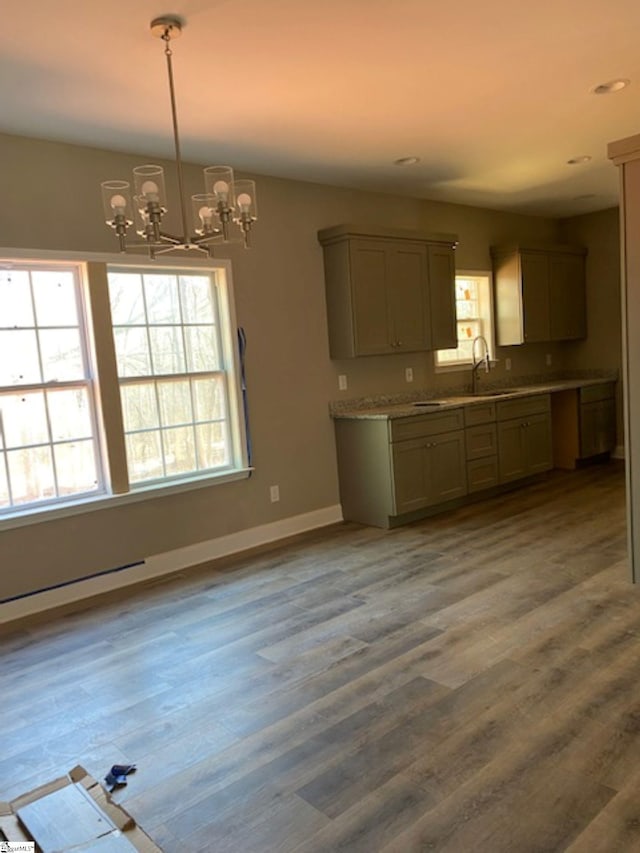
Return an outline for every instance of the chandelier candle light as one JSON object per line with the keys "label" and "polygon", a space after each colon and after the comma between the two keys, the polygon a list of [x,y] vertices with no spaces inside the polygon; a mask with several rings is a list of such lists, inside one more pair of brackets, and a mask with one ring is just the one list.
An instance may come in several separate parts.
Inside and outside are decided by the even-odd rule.
{"label": "chandelier candle light", "polygon": [[[243,235],[245,248],[249,246],[249,238],[252,224],[257,218],[256,192],[254,180],[234,179],[233,168],[226,166],[209,166],[204,169],[204,192],[191,197],[195,236],[188,237],[186,204],[178,127],[170,41],[180,36],[182,31],[182,22],[178,17],[166,16],[152,20],[151,33],[164,41],[171,103],[176,165],[181,211],[183,237],[171,235],[161,229],[162,220],[167,211],[163,167],[155,165],[144,165],[133,168],[134,195],[132,200],[130,183],[126,181],[106,181],[101,184],[106,223],[115,231],[121,251],[146,245],[152,260],[156,255],[178,250],[196,250],[212,256],[212,242],[230,242],[230,228],[237,226]],[[135,232],[146,242],[128,246],[126,240],[128,229],[135,223]]]}

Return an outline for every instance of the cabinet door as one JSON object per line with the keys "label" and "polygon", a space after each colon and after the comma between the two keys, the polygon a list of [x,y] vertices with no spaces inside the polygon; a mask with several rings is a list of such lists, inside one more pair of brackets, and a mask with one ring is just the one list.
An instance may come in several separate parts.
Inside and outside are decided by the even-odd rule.
{"label": "cabinet door", "polygon": [[551,419],[549,413],[528,416],[524,432],[527,446],[527,474],[533,474],[549,470],[553,467],[553,460],[551,430]]}
{"label": "cabinet door", "polygon": [[551,254],[549,260],[549,308],[551,340],[566,340],[582,338],[586,336],[585,260],[583,255],[571,254]]}
{"label": "cabinet door", "polygon": [[431,487],[430,504],[434,505],[460,497],[467,493],[466,467],[466,460],[463,431],[441,434],[429,439],[428,445],[428,475]]}
{"label": "cabinet door", "polygon": [[455,259],[454,248],[449,246],[428,246],[429,302],[431,342],[431,349],[435,350],[457,347],[456,311],[455,302]]}
{"label": "cabinet door", "polygon": [[532,252],[522,251],[520,260],[521,266],[522,299],[524,338],[525,343],[546,341],[550,340],[549,309],[549,263],[547,254]]}
{"label": "cabinet door", "polygon": [[616,424],[615,401],[610,399],[582,404],[580,408],[580,458],[586,458],[614,450],[616,437]]}
{"label": "cabinet door", "polygon": [[389,336],[390,311],[388,303],[387,284],[387,262],[388,252],[385,245],[375,241],[355,239],[350,242],[349,255],[355,355],[367,355],[380,354],[393,351]]}
{"label": "cabinet door", "polygon": [[389,340],[394,351],[417,351],[431,348],[431,332],[429,324],[427,298],[427,249],[425,245],[408,243],[390,244],[387,250],[387,297],[390,319]]}
{"label": "cabinet door", "polygon": [[499,482],[504,483],[524,477],[527,473],[527,461],[525,431],[524,421],[518,420],[505,421],[498,424],[498,456]]}
{"label": "cabinet door", "polygon": [[394,498],[393,503],[394,515],[398,515],[425,507],[430,504],[430,491],[427,439],[412,439],[407,441],[396,442],[391,445],[392,451],[393,478]]}

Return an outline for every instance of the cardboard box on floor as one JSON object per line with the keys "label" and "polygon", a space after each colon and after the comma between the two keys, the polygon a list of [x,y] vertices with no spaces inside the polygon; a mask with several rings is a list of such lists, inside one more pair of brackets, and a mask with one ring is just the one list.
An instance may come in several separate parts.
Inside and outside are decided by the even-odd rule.
{"label": "cardboard box on floor", "polygon": [[80,766],[75,766],[67,776],[56,779],[20,796],[9,803],[0,803],[0,839],[10,841],[35,841],[38,849],[45,853],[61,853],[72,850],[76,853],[154,853],[163,853],[135,822],[123,807],[113,802],[104,788]]}

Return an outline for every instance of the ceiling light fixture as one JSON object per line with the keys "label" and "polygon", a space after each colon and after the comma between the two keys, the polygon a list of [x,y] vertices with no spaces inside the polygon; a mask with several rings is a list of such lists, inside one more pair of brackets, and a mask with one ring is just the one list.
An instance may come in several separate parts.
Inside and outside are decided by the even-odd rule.
{"label": "ceiling light fixture", "polygon": [[582,155],[571,158],[567,162],[568,165],[582,165],[587,163],[591,161],[592,157],[589,155]]}
{"label": "ceiling light fixture", "polygon": [[618,78],[598,85],[593,89],[593,93],[599,95],[610,94],[618,92],[630,85],[630,79]]}
{"label": "ceiling light fixture", "polygon": [[150,25],[152,34],[164,41],[171,105],[176,166],[181,213],[182,237],[164,232],[160,227],[167,210],[163,167],[155,165],[144,165],[133,168],[134,195],[132,200],[130,183],[126,181],[106,181],[101,184],[106,223],[116,232],[121,252],[136,247],[127,245],[127,231],[135,222],[135,231],[145,241],[135,245],[148,247],[150,258],[176,250],[205,252],[211,258],[213,242],[229,242],[231,226],[237,225],[243,237],[245,247],[249,247],[249,237],[252,225],[257,218],[255,181],[249,180],[235,180],[231,166],[209,166],[204,169],[205,192],[191,197],[195,236],[188,236],[187,214],[177,115],[170,42],[181,35],[183,23],[179,17],[163,16],[153,20]]}
{"label": "ceiling light fixture", "polygon": [[408,156],[399,158],[393,161],[394,165],[399,166],[407,166],[414,165],[420,162],[420,158],[416,156]]}

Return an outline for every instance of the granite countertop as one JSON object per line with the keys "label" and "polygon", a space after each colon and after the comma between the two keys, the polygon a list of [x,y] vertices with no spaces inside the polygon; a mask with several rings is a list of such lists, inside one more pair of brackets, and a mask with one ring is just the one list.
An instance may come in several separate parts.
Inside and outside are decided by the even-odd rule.
{"label": "granite countertop", "polygon": [[445,391],[425,390],[402,395],[388,395],[333,402],[330,406],[331,416],[335,419],[390,419],[412,417],[463,406],[470,406],[490,402],[494,402],[545,393],[550,393],[617,381],[617,373],[610,371],[598,371],[602,375],[595,376],[592,370],[588,376],[547,379],[532,379],[528,382],[523,376],[521,384],[498,387],[488,386],[474,395],[461,389],[452,389],[450,393]]}

